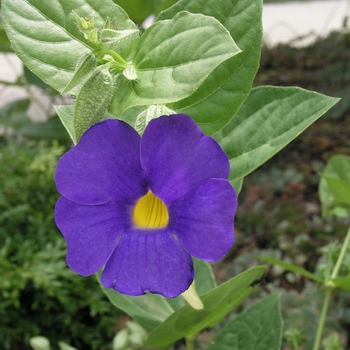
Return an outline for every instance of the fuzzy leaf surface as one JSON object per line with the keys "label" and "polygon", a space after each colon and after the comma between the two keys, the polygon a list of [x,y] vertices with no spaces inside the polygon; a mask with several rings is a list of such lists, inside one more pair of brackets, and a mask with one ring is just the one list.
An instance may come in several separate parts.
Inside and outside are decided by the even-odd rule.
{"label": "fuzzy leaf surface", "polygon": [[93,45],[86,40],[83,35],[78,29],[77,22],[72,12],[73,9],[80,17],[89,18],[94,18],[96,27],[103,28],[105,21],[112,13],[114,19],[120,29],[134,29],[135,25],[128,17],[124,10],[111,0],[73,0],[69,1],[57,0],[44,1],[40,0],[2,0],[2,11],[5,29],[16,53],[26,66],[37,75],[46,83],[58,91],[61,92],[72,78],[77,64],[81,58],[93,51]]}

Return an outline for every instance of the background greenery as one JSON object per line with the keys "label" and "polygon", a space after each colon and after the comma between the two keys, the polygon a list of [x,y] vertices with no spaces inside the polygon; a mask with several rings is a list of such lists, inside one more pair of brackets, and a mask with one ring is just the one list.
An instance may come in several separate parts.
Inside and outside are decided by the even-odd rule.
{"label": "background greenery", "polygon": [[58,158],[66,148],[56,142],[50,143],[25,139],[6,138],[1,140],[0,149],[0,240],[1,244],[0,253],[0,343],[2,349],[28,349],[28,340],[32,335],[45,334],[54,343],[61,340],[74,343],[78,348],[105,349],[106,339],[111,340],[113,336],[117,310],[111,307],[97,283],[95,277],[81,278],[66,267],[65,258],[66,246],[54,223],[53,208],[58,197],[53,180],[53,175]]}
{"label": "background greenery", "polygon": [[[26,116],[27,102],[21,101],[0,109],[0,124],[5,127],[0,144],[0,276],[0,343],[6,350],[29,349],[28,340],[32,336],[41,334],[49,338],[54,348],[58,341],[62,340],[80,349],[109,349],[114,334],[123,326],[125,318],[113,308],[104,296],[94,278],[82,278],[69,270],[65,264],[65,243],[53,222],[53,207],[58,197],[53,180],[55,165],[60,155],[70,146],[54,116],[46,123],[34,125]],[[319,175],[332,154],[350,154],[348,133],[349,113],[349,101],[345,98],[324,117],[315,123],[280,153],[246,179],[240,198],[240,204],[236,222],[236,244],[225,260],[215,266],[216,278],[220,283],[247,268],[258,264],[257,255],[269,255],[295,263],[311,271],[315,270],[318,263],[324,261],[327,254],[335,254],[337,247],[318,248],[345,236],[347,221],[332,219],[324,220],[321,215],[317,191]],[[333,96],[348,97],[350,76],[350,33],[333,33],[328,37],[302,50],[284,44],[274,48],[264,48],[256,85],[299,86]],[[255,298],[281,290],[286,334],[285,343],[293,336],[304,340],[304,349],[309,349],[315,331],[314,326],[318,317],[322,295],[314,284],[297,275],[280,268],[270,268],[265,283],[255,294]],[[336,331],[345,345],[350,346],[350,305],[346,293],[338,293],[334,299],[327,325],[326,335]],[[200,334],[198,347],[205,348],[218,330],[223,324]],[[43,141],[40,136],[47,135],[49,129],[58,141]],[[4,37],[2,44],[5,52],[9,48]],[[254,302],[252,298],[245,303],[244,308]],[[35,84],[28,77],[24,84]],[[180,350],[183,345],[180,341],[175,347]],[[234,318],[232,313],[226,321]]]}

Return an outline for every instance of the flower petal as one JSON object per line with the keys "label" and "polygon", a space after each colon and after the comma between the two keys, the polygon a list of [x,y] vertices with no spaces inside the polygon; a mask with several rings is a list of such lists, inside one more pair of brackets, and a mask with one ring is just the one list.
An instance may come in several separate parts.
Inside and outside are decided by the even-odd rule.
{"label": "flower petal", "polygon": [[188,188],[197,183],[206,179],[213,178],[227,178],[229,173],[229,162],[227,156],[216,141],[205,135],[193,120],[188,115],[173,115],[169,116],[164,116],[153,120],[148,124],[141,141],[141,162],[145,170],[150,183],[150,187],[153,193],[160,198],[168,205],[175,199],[181,197]]}
{"label": "flower petal", "polygon": [[153,293],[157,293],[170,298],[175,297],[188,289],[193,280],[194,276],[193,264],[190,255],[185,252],[177,240],[166,229],[158,230],[133,230],[127,234],[123,235],[111,257],[107,263],[101,277],[101,281],[104,286],[108,288],[113,288],[121,293],[135,296],[144,294],[149,292]]}
{"label": "flower petal", "polygon": [[173,203],[169,209],[169,215],[171,219],[169,223],[169,229],[172,229],[177,238],[187,252],[197,258],[209,261],[217,261],[223,257],[230,249],[234,241],[234,231],[233,233],[234,216],[237,206],[237,197],[235,191],[227,180],[221,179],[209,179],[192,188],[181,198]]}
{"label": "flower petal", "polygon": [[103,267],[111,255],[117,244],[120,235],[130,227],[131,223],[128,221],[130,217],[128,206],[122,207],[115,203],[109,203],[101,205],[90,206],[78,204],[69,200],[64,197],[60,197],[56,205],[55,212],[55,216],[56,224],[62,233],[66,240],[68,245],[67,252],[67,263],[70,268],[76,272],[84,276],[90,275],[96,272]]}
{"label": "flower petal", "polygon": [[78,203],[85,204],[102,204],[114,199],[134,201],[146,193],[146,187],[143,178],[143,173],[140,162],[139,150],[140,144],[140,137],[132,127],[125,123],[117,120],[109,119],[94,125],[83,135],[79,143],[62,157],[58,163],[55,178],[57,188],[60,194],[69,199]]}

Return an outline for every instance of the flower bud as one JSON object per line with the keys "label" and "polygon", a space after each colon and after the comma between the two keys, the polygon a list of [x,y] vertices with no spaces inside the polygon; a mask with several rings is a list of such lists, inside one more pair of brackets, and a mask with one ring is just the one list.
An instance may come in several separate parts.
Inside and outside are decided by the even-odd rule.
{"label": "flower bud", "polygon": [[42,336],[36,336],[31,338],[30,338],[29,342],[31,347],[35,350],[50,350],[50,343],[48,339]]}

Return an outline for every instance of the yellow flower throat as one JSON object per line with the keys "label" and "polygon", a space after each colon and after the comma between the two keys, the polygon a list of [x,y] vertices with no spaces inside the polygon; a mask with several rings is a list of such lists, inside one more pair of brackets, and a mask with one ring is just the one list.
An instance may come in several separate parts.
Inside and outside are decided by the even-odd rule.
{"label": "yellow flower throat", "polygon": [[162,200],[157,197],[149,190],[147,194],[140,199],[137,203],[134,209],[133,217],[134,223],[138,228],[150,229],[163,228],[167,226],[169,219],[168,211],[165,205]]}

